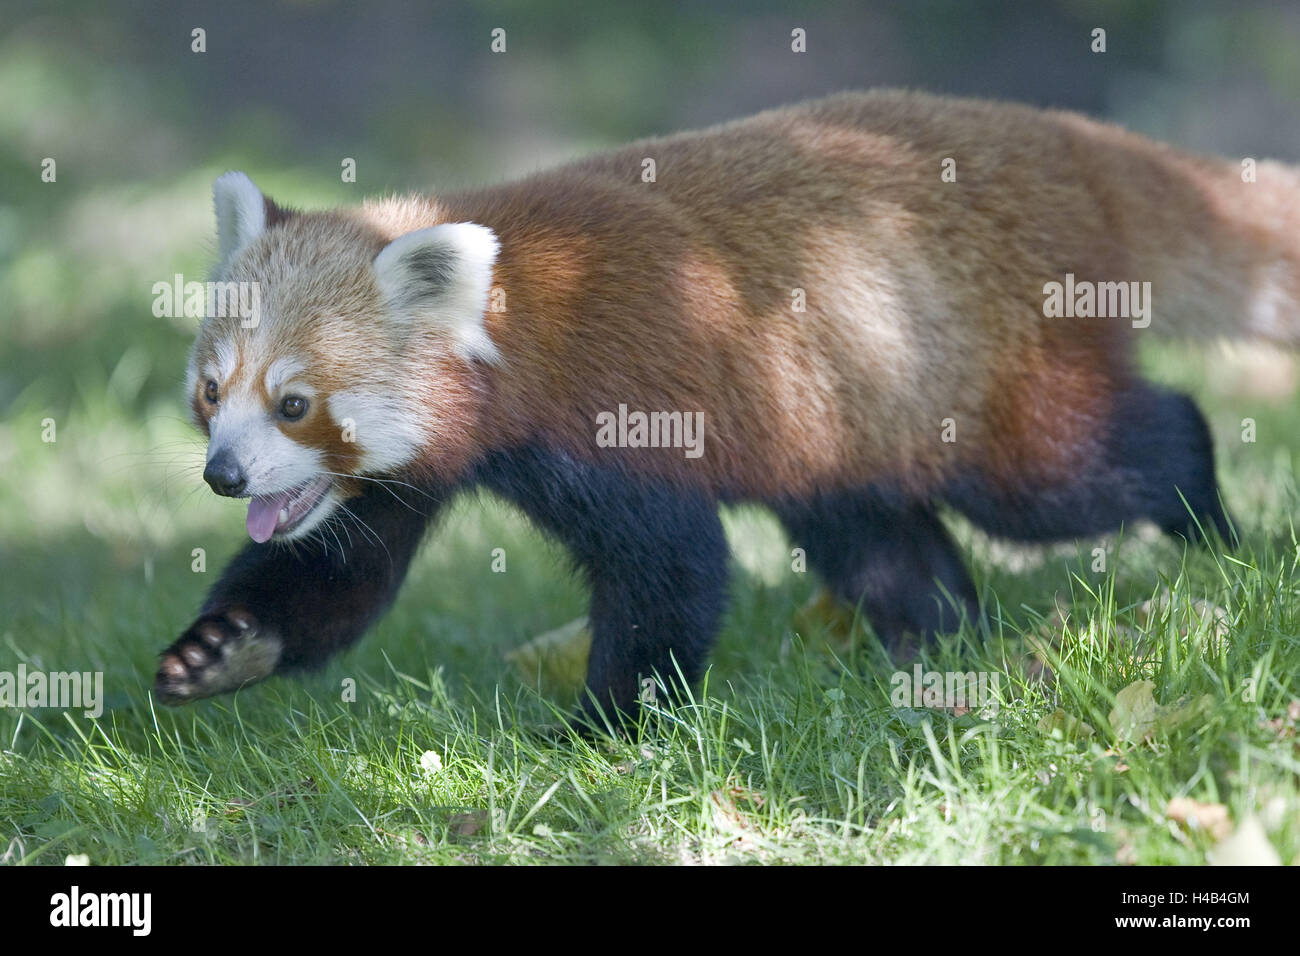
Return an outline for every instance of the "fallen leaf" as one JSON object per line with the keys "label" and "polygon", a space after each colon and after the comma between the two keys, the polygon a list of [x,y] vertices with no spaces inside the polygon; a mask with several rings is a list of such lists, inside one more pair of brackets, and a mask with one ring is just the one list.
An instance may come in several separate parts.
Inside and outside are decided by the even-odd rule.
{"label": "fallen leaf", "polygon": [[1169,801],[1166,811],[1168,817],[1193,831],[1207,832],[1215,841],[1222,841],[1232,832],[1232,824],[1227,808],[1221,804],[1202,803],[1186,797],[1177,797]]}
{"label": "fallen leaf", "polygon": [[815,635],[824,635],[827,639],[827,645],[832,648],[846,648],[852,643],[855,608],[837,599],[828,589],[821,587],[795,613],[791,622],[792,629],[805,638]]}
{"label": "fallen leaf", "polygon": [[1203,714],[1213,701],[1209,694],[1193,699],[1184,698],[1171,705],[1163,706],[1156,703],[1154,696],[1154,683],[1149,680],[1140,680],[1130,684],[1117,694],[1115,708],[1110,711],[1108,720],[1117,737],[1124,741],[1139,741],[1147,739],[1160,732],[1167,732]]}
{"label": "fallen leaf", "polygon": [[742,801],[750,804],[756,808],[761,808],[764,803],[764,798],[762,794],[743,786],[734,784],[728,788],[727,792],[733,801]]}
{"label": "fallen leaf", "polygon": [[738,787],[711,791],[710,796],[713,826],[720,832],[729,836],[729,844],[734,848],[745,848],[752,842],[751,833],[753,828],[739,811],[736,804],[736,795],[743,792]]}
{"label": "fallen leaf", "polygon": [[1196,698],[1184,697],[1174,704],[1167,707],[1158,707],[1156,730],[1169,731],[1185,723],[1190,722],[1203,715],[1209,708],[1213,701],[1212,695],[1206,694]]}
{"label": "fallen leaf", "polygon": [[421,832],[417,830],[412,830],[405,832],[393,832],[377,827],[376,832],[381,835],[389,838],[405,846],[409,847],[413,843],[419,846],[429,846],[428,838]]}
{"label": "fallen leaf", "polygon": [[1259,724],[1260,728],[1274,732],[1280,739],[1296,737],[1297,725],[1300,721],[1300,700],[1293,700],[1288,706],[1285,714],[1273,719],[1260,719]]}
{"label": "fallen leaf", "polygon": [[1054,609],[1051,615],[1042,620],[1031,630],[1024,633],[1023,641],[1027,653],[1020,660],[1027,680],[1045,684],[1053,683],[1055,676],[1049,664],[1053,656],[1058,657],[1065,631],[1070,621],[1069,611],[1062,607],[1062,595],[1058,592],[1054,597]]}
{"label": "fallen leaf", "polygon": [[246,809],[254,806],[264,800],[275,798],[277,808],[283,808],[295,804],[301,796],[315,792],[316,786],[313,778],[307,778],[294,787],[272,792],[254,800],[249,800],[242,798],[233,798],[226,801],[225,812],[228,815],[241,812]]}
{"label": "fallen leaf", "polygon": [[1147,680],[1140,680],[1132,683],[1124,688],[1117,694],[1115,707],[1109,712],[1108,719],[1117,737],[1123,740],[1134,740],[1143,738],[1154,728],[1157,706],[1154,696],[1154,682]]}
{"label": "fallen leaf", "polygon": [[584,685],[591,645],[591,635],[586,617],[581,617],[536,637],[506,654],[506,660],[512,664],[523,681],[539,691],[544,687],[549,691],[556,692],[579,689]]}
{"label": "fallen leaf", "polygon": [[1082,720],[1071,715],[1059,707],[1053,713],[1046,716],[1038,721],[1037,727],[1040,732],[1048,736],[1059,736],[1066,740],[1085,740],[1092,737],[1095,733],[1094,728]]}

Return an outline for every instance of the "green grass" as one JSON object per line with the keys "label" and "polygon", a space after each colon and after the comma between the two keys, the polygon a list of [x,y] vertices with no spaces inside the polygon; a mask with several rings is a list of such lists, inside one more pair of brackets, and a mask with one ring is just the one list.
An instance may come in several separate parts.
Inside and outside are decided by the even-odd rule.
{"label": "green grass", "polygon": [[[108,708],[96,722],[75,712],[0,710],[0,849],[7,862],[57,863],[82,853],[93,863],[692,862],[772,861],[915,863],[1204,863],[1215,836],[1168,819],[1168,801],[1179,796],[1226,806],[1234,822],[1255,815],[1283,860],[1300,858],[1300,748],[1281,718],[1300,693],[1300,600],[1294,584],[1300,549],[1287,517],[1296,503],[1288,403],[1255,402],[1259,431],[1278,441],[1233,445],[1234,398],[1202,392],[1219,436],[1226,491],[1246,532],[1242,552],[1190,551],[1144,531],[1057,549],[1013,550],[958,527],[992,614],[993,640],[966,631],[929,648],[918,661],[928,670],[999,674],[997,714],[891,706],[890,674],[915,662],[890,659],[861,622],[850,637],[792,623],[816,583],[789,570],[788,545],[769,517],[754,509],[726,513],[736,557],[732,609],[708,678],[692,706],[650,716],[634,741],[554,741],[537,732],[573,700],[569,693],[541,696],[522,684],[503,652],[582,613],[583,596],[550,546],[504,506],[466,498],[429,544],[396,607],[360,646],[323,673],[176,710],[155,707],[148,693],[157,651],[185,625],[223,558],[239,545],[239,510],[193,490],[200,447],[166,404],[141,418],[91,392],[67,402],[56,444],[39,441],[40,407],[12,409],[6,420],[0,669],[103,670]],[[1117,691],[1148,678],[1160,705],[1209,697],[1195,718],[1134,743],[1116,738],[1108,719]],[[1194,382],[1212,359],[1167,350],[1150,363],[1168,380]],[[1089,739],[1066,739],[1039,724],[1058,709],[1096,730]],[[1201,600],[1223,609],[1225,635],[1189,608]],[[1174,597],[1150,615],[1140,607],[1167,586]],[[507,549],[507,573],[488,572],[494,547]],[[207,549],[207,572],[192,571],[192,548]],[[1093,546],[1107,548],[1105,572],[1093,572]],[[355,701],[344,700],[345,679],[356,681]]]}

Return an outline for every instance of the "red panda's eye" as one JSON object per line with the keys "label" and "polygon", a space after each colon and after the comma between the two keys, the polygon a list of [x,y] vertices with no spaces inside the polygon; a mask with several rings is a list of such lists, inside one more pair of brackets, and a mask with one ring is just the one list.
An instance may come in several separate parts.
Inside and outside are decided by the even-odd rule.
{"label": "red panda's eye", "polygon": [[306,411],[308,406],[307,400],[298,396],[288,396],[282,402],[280,411],[283,416],[288,419],[296,419],[301,418]]}
{"label": "red panda's eye", "polygon": [[207,401],[215,405],[219,398],[219,389],[217,383],[213,380],[208,380],[206,384],[204,394]]}

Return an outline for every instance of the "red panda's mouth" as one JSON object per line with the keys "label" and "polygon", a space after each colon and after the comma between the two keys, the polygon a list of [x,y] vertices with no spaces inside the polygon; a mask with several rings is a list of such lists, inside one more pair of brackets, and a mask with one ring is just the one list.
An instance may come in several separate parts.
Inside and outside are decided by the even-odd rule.
{"label": "red panda's mouth", "polygon": [[291,489],[271,495],[255,496],[250,499],[246,522],[247,532],[254,542],[263,543],[275,534],[289,531],[299,525],[324,499],[333,482],[332,477],[326,475]]}

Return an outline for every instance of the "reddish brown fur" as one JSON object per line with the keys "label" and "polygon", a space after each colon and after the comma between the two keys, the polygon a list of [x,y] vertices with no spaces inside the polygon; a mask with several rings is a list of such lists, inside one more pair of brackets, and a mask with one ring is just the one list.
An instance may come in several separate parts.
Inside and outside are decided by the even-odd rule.
{"label": "reddish brown fur", "polygon": [[[1153,281],[1157,328],[1248,313],[1263,268],[1282,262],[1285,301],[1295,301],[1297,203],[1293,173],[1271,167],[1253,193],[1231,163],[1185,156],[1132,134],[1079,117],[1012,106],[887,92],[841,96],[704,131],[643,142],[507,186],[441,201],[439,218],[487,223],[503,241],[495,280],[508,293],[508,313],[488,316],[489,330],[506,358],[482,432],[484,442],[539,432],[585,456],[635,456],[639,468],[758,498],[890,478],[923,490],[954,470],[976,465],[1002,481],[1051,481],[1076,469],[1097,451],[1098,429],[1129,372],[1130,324],[1121,319],[1045,319],[1043,285],[1072,271],[1078,279]],[[838,348],[832,326],[878,319],[824,303],[826,289],[855,280],[877,287],[895,282],[906,312],[936,310],[934,321],[912,325],[919,365],[904,379],[886,384],[891,357],[867,334],[858,349]],[[631,408],[704,410],[708,437],[705,457],[693,462],[668,449],[606,451],[594,447],[594,416],[623,402]],[[808,313],[797,316],[789,307],[793,287],[808,289]],[[657,183],[640,182],[642,157],[657,160]],[[940,163],[957,159],[957,183],[940,182]],[[942,419],[955,418],[958,442],[939,439]],[[1259,215],[1280,193],[1289,215]],[[835,267],[836,257],[856,260],[861,269]]]}

